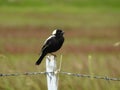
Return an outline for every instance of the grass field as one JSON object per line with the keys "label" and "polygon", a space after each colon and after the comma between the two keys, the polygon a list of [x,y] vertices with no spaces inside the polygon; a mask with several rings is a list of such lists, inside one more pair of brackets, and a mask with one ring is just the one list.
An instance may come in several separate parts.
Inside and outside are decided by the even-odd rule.
{"label": "grass field", "polygon": [[[106,76],[120,78],[120,70],[119,66],[120,62],[120,0],[107,0],[103,1],[93,0],[77,0],[71,1],[73,0],[67,1],[63,0],[59,1],[53,0],[54,1],[23,0],[19,1],[15,0],[2,0],[0,3],[0,73],[15,73],[32,72],[45,71],[45,60],[43,60],[42,64],[38,67],[34,65],[35,61],[38,59],[41,47],[44,41],[50,34],[54,29],[59,28],[63,29],[65,32],[65,42],[63,46],[60,51],[56,52],[58,65],[59,64],[60,56],[63,55],[62,67],[62,71],[85,74],[101,75]],[[120,82],[114,81],[97,80],[93,79],[72,77],[63,75],[60,75],[59,84],[59,90],[120,90]],[[33,76],[29,76],[7,77],[0,77],[0,90],[47,90],[46,78],[45,75],[37,75]],[[88,58],[91,57],[91,60]]]}

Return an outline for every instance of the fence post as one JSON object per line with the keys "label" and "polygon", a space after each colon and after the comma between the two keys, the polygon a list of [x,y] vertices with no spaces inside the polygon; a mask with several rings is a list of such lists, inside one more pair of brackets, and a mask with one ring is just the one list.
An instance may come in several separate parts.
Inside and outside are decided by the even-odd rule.
{"label": "fence post", "polygon": [[57,68],[56,64],[56,60],[55,56],[51,55],[49,56],[47,56],[46,61],[46,69],[47,75],[46,73],[47,77],[47,82],[48,90],[57,90],[58,86],[58,78],[56,73],[55,72]]}

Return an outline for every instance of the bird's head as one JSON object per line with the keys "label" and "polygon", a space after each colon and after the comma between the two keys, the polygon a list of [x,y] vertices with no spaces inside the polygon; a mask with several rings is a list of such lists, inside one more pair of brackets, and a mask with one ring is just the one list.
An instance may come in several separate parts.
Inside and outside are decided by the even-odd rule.
{"label": "bird's head", "polygon": [[64,33],[65,32],[60,29],[57,29],[53,31],[52,34],[52,35],[59,36],[57,37],[62,36],[63,36]]}

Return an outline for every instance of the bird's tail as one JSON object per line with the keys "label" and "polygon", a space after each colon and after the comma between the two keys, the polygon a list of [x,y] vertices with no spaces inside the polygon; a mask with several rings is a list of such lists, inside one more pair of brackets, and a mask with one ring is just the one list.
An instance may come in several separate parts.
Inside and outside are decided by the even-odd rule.
{"label": "bird's tail", "polygon": [[46,53],[42,53],[40,57],[36,62],[35,65],[39,65],[43,59],[45,57]]}

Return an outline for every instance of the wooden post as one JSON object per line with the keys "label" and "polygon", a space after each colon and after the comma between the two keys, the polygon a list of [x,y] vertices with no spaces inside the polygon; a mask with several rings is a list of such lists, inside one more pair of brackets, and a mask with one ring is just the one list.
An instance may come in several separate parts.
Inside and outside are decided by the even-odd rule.
{"label": "wooden post", "polygon": [[51,55],[49,56],[47,56],[46,61],[46,68],[47,76],[47,80],[48,90],[57,90],[58,86],[58,80],[57,73],[55,73],[56,69],[57,69],[55,56]]}

